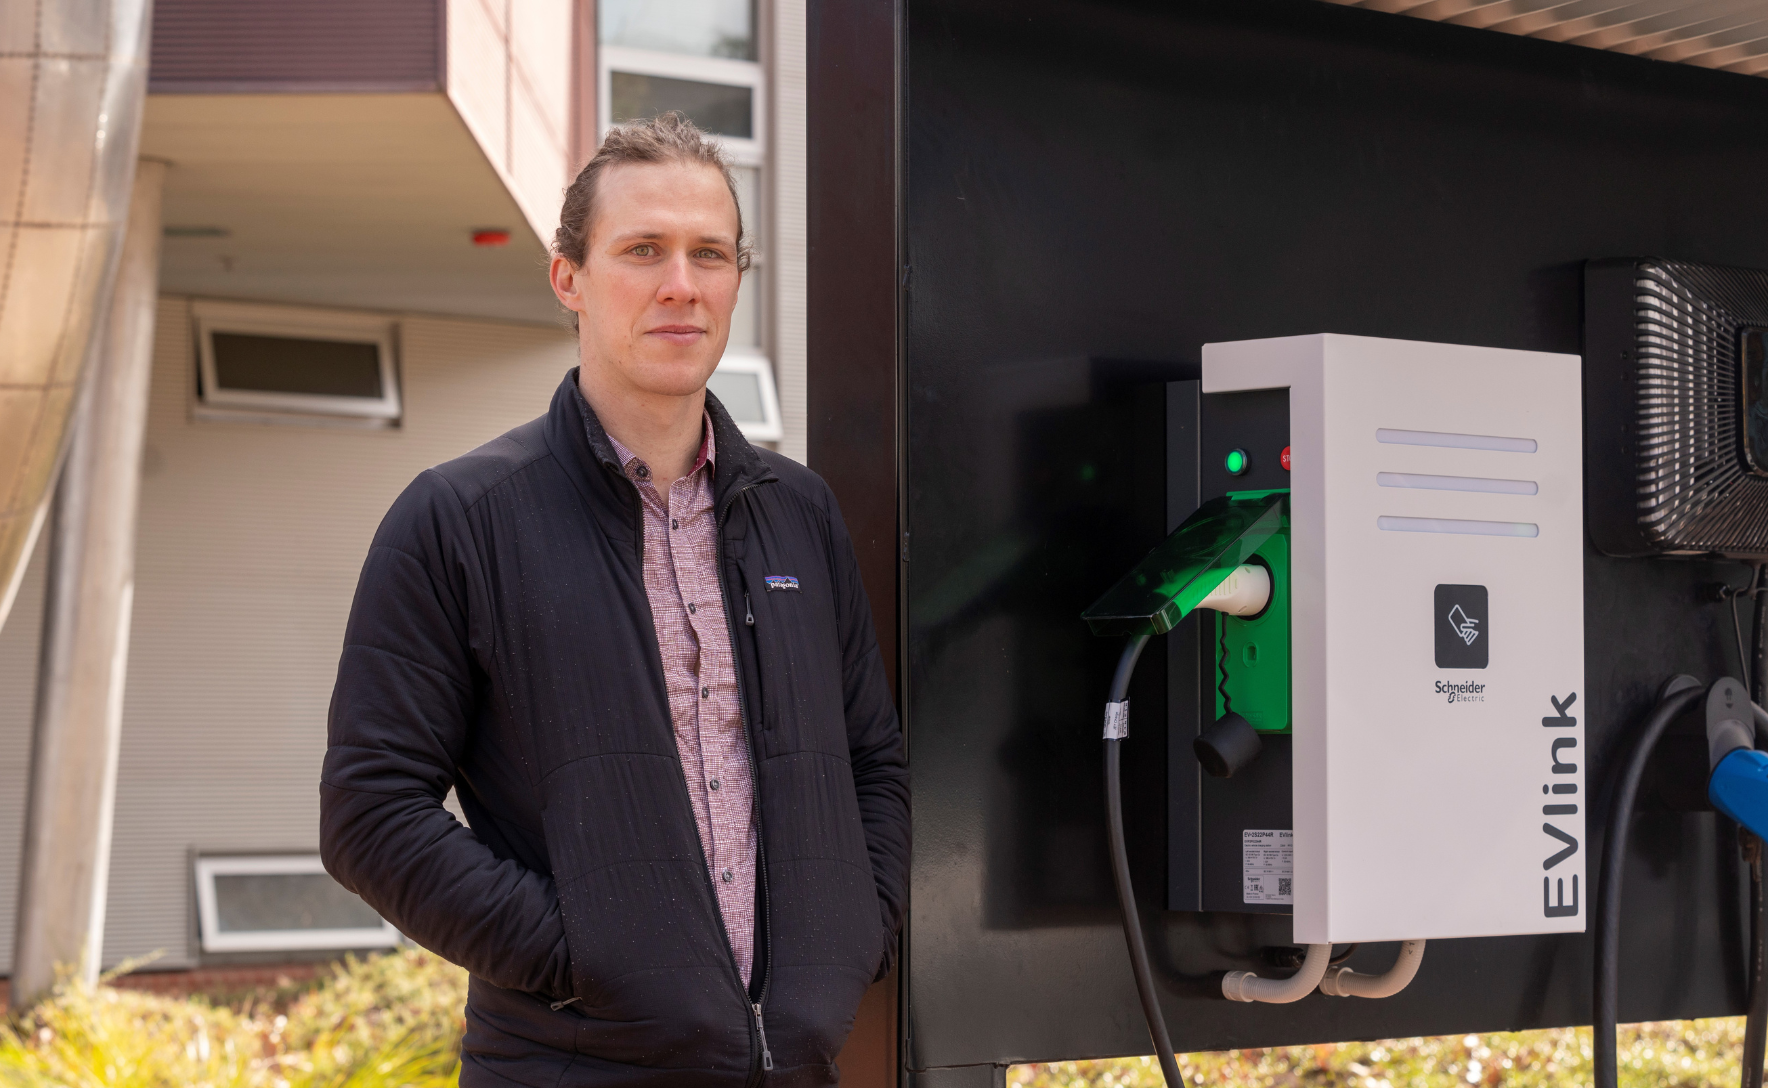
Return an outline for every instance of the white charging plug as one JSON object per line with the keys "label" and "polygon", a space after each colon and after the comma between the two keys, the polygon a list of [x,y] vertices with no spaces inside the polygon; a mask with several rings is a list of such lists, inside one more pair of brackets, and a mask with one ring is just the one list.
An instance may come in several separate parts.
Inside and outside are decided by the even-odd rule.
{"label": "white charging plug", "polygon": [[1198,608],[1209,609],[1237,616],[1255,615],[1263,610],[1271,599],[1272,580],[1268,569],[1262,565],[1246,564],[1238,567],[1214,590],[1199,603]]}

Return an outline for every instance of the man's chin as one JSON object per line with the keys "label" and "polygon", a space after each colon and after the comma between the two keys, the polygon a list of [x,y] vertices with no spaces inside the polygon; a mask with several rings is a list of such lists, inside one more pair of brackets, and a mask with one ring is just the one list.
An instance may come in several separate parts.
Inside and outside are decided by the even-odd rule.
{"label": "man's chin", "polygon": [[705,386],[716,365],[716,361],[708,365],[703,363],[656,366],[642,368],[628,377],[634,386],[646,393],[659,396],[685,397],[699,393]]}

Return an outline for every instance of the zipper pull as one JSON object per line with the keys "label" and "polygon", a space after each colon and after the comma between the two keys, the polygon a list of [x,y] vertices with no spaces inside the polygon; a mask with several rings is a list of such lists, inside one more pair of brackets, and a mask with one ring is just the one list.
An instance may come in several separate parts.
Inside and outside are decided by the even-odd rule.
{"label": "zipper pull", "polygon": [[774,1067],[773,1059],[769,1050],[766,1038],[761,1005],[754,1002],[751,1007],[757,1023],[757,1027],[761,1045],[761,1051],[762,1067],[764,1071],[771,1071]]}
{"label": "zipper pull", "polygon": [[745,610],[746,608],[745,625],[753,627],[755,622],[752,612],[752,608],[750,602],[750,595],[746,590],[745,595]]}
{"label": "zipper pull", "polygon": [[552,1011],[556,1012],[561,1010],[565,1007],[579,1001],[579,997],[573,997],[569,999],[550,1003],[550,1007]]}

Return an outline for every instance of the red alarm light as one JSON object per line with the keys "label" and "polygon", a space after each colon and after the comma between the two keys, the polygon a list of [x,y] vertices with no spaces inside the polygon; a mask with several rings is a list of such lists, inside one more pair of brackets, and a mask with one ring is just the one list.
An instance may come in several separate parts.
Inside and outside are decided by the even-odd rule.
{"label": "red alarm light", "polygon": [[510,231],[506,229],[479,229],[473,231],[471,235],[473,245],[480,247],[495,247],[507,245],[511,237]]}

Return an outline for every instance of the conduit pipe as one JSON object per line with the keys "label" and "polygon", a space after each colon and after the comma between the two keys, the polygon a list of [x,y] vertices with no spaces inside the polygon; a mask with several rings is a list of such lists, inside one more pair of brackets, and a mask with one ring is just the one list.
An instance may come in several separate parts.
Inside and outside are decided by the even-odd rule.
{"label": "conduit pipe", "polygon": [[1250,971],[1230,971],[1223,977],[1222,994],[1230,1000],[1245,1002],[1292,1003],[1308,995],[1319,985],[1328,967],[1331,956],[1331,944],[1308,945],[1303,964],[1294,975],[1283,979],[1265,979]]}
{"label": "conduit pipe", "polygon": [[1399,993],[1413,980],[1421,963],[1426,944],[1424,940],[1404,941],[1395,963],[1388,971],[1379,975],[1363,975],[1343,966],[1327,968],[1319,987],[1321,992],[1330,996],[1374,998],[1386,998]]}

